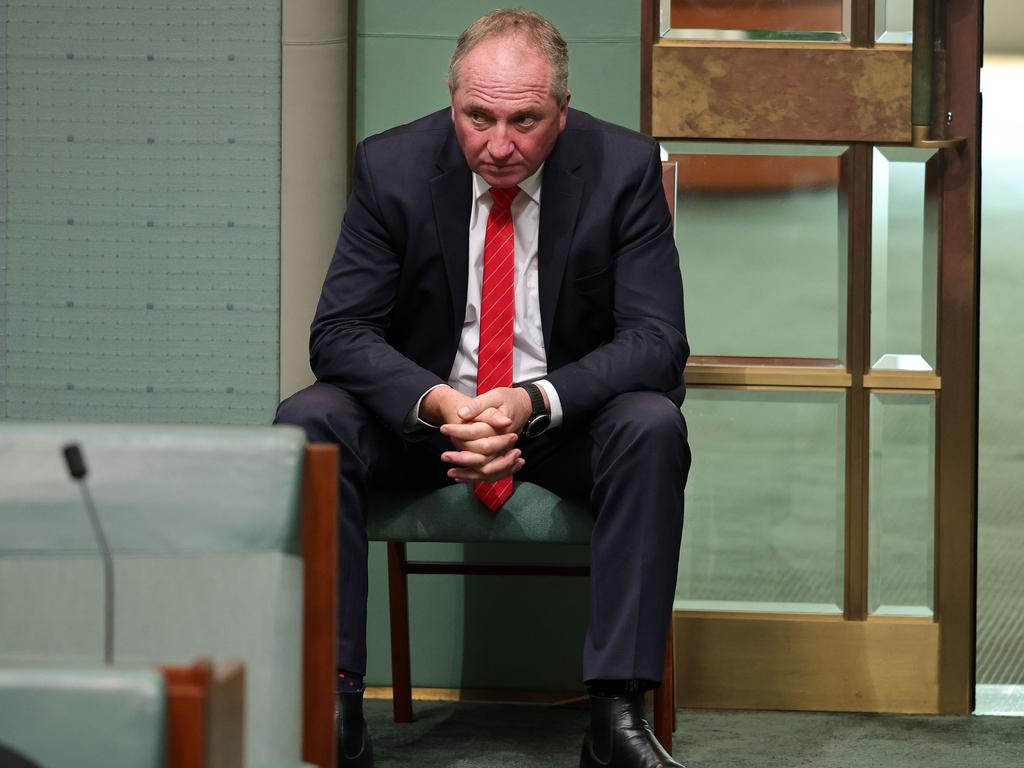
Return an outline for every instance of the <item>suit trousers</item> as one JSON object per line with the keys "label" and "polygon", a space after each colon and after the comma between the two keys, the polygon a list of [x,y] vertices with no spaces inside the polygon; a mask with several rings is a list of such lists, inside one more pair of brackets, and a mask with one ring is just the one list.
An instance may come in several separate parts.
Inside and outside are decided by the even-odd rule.
{"label": "suit trousers", "polygon": [[[683,492],[691,460],[685,422],[679,408],[663,393],[639,391],[622,394],[609,401],[581,428],[558,427],[534,439],[522,438],[518,444],[526,464],[515,478],[535,482],[559,495],[589,498],[594,521],[591,543],[590,610],[585,642],[583,680],[662,680],[667,631],[674,597],[684,507]],[[372,488],[430,488],[450,484],[440,452],[451,449],[451,441],[436,432],[414,442],[397,435],[372,415],[358,399],[334,385],[318,382],[286,399],[278,408],[275,422],[304,428],[309,440],[339,445],[339,668],[364,674],[366,665],[367,533],[367,493]]]}

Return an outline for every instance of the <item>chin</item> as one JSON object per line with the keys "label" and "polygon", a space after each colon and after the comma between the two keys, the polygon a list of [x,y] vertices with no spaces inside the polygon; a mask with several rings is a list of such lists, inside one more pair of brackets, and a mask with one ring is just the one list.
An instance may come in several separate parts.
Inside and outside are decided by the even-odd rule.
{"label": "chin", "polygon": [[518,171],[509,170],[509,172],[496,174],[489,172],[480,174],[489,185],[495,187],[511,187],[517,185],[525,179],[528,175]]}
{"label": "chin", "polygon": [[496,187],[510,187],[518,184],[531,174],[525,172],[523,168],[519,166],[510,166],[506,168],[496,168],[492,166],[482,166],[475,171],[491,186]]}

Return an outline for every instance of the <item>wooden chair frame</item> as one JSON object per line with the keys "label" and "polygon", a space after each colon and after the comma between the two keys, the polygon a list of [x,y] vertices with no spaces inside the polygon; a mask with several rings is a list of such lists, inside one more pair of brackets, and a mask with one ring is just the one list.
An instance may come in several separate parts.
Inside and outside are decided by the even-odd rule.
{"label": "wooden chair frame", "polygon": [[[387,542],[391,641],[393,708],[395,722],[413,722],[412,712],[408,598],[408,574],[498,575],[589,576],[589,566],[552,564],[411,561],[407,558],[405,542]],[[672,735],[675,728],[674,641],[672,626],[670,622],[666,648],[663,683],[654,693],[654,732],[659,742],[671,755],[672,747]]]}
{"label": "wooden chair frame", "polygon": [[334,718],[334,709],[338,604],[337,578],[338,566],[337,516],[338,504],[337,488],[338,450],[335,445],[311,444],[306,447],[302,488],[302,548],[304,575],[302,734],[302,756],[304,761],[320,768],[333,768],[336,748]]}
{"label": "wooden chair frame", "polygon": [[167,691],[167,765],[171,768],[242,768],[244,751],[244,696],[245,678],[243,665],[239,662],[227,662],[215,669],[209,659],[200,659],[188,666],[162,666],[160,670],[164,677]]}

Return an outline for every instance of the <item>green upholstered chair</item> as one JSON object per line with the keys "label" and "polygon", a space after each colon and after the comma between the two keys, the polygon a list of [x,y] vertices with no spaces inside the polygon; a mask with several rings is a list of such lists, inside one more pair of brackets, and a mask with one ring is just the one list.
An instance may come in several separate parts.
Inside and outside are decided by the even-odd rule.
{"label": "green upholstered chair", "polygon": [[[368,526],[369,540],[388,542],[388,570],[394,716],[395,722],[410,722],[412,717],[407,575],[412,574],[513,575],[584,576],[590,571],[586,565],[522,563],[412,562],[406,556],[406,542],[589,544],[592,525],[590,510],[585,503],[563,498],[533,483],[517,482],[515,492],[496,515],[480,504],[467,486],[455,485],[428,492],[378,492],[372,495]],[[664,747],[671,752],[674,715],[673,637],[670,629],[666,649],[665,684],[655,692],[655,733]]]}
{"label": "green upholstered chair", "polygon": [[0,667],[0,743],[45,768],[165,768],[167,749],[167,702],[164,678],[157,669],[139,669]]}
{"label": "green upholstered chair", "polygon": [[[74,440],[82,446],[89,471],[87,482],[113,551],[116,592],[114,656],[117,664],[183,664],[199,657],[242,660],[246,669],[246,765],[252,768],[297,766],[305,759],[325,768],[333,763],[331,672],[333,668],[336,483],[334,448],[308,447],[300,430],[287,428],[229,428],[1,422],[0,431],[0,661],[29,660],[99,662],[103,654],[101,568],[80,492],[63,467],[62,445]],[[318,590],[304,589],[304,577],[319,580]],[[313,550],[319,560],[304,565],[303,552]],[[320,602],[304,611],[304,595]]]}
{"label": "green upholstered chair", "polygon": [[[395,720],[402,723],[412,721],[407,574],[586,575],[589,570],[585,565],[506,563],[409,562],[405,542],[589,544],[593,518],[587,504],[562,498],[533,483],[517,482],[515,492],[498,514],[492,514],[480,504],[466,486],[455,485],[427,492],[378,492],[372,495],[368,519],[369,540],[388,542],[388,570],[392,657],[392,682]],[[674,642],[671,626],[667,640],[664,683],[655,693],[654,731],[660,743],[671,753],[675,719]],[[670,210],[674,216],[677,167],[675,162],[663,162],[663,185]]]}

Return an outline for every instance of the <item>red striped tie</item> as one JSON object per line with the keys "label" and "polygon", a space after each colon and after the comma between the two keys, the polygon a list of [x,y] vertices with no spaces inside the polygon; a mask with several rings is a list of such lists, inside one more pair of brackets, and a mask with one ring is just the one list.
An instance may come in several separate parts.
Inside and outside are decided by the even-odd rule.
{"label": "red striped tie", "polygon": [[[491,188],[492,204],[487,223],[485,240],[477,382],[477,395],[495,388],[511,386],[513,369],[512,359],[515,312],[515,264],[513,223],[510,209],[513,200],[520,191],[518,187],[506,188]],[[508,477],[492,483],[480,482],[475,485],[474,493],[492,512],[496,512],[513,493],[512,477]]]}

